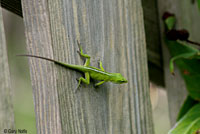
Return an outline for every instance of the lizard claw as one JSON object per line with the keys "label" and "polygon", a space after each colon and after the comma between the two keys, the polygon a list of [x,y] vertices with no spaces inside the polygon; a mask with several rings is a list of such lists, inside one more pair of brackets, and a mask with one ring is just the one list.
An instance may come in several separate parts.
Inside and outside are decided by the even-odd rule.
{"label": "lizard claw", "polygon": [[81,53],[78,49],[77,52],[80,56],[81,54]]}
{"label": "lizard claw", "polygon": [[102,61],[100,60],[102,59],[98,59],[98,64],[100,65]]}
{"label": "lizard claw", "polygon": [[77,86],[74,92],[74,93],[78,93],[77,92],[79,88],[79,86]]}
{"label": "lizard claw", "polygon": [[81,46],[78,40],[77,41],[77,43],[80,50]]}
{"label": "lizard claw", "polygon": [[[78,85],[75,90],[74,93],[78,93],[77,92],[80,86],[80,84],[79,84]],[[79,83],[79,82],[79,78],[76,78],[76,79],[78,82]]]}

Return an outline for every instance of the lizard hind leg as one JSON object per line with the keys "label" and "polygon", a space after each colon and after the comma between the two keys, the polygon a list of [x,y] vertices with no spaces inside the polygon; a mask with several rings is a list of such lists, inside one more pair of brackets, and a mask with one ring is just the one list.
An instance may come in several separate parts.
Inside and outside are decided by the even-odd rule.
{"label": "lizard hind leg", "polygon": [[86,54],[83,53],[83,50],[79,42],[78,41],[77,39],[77,43],[79,47],[79,51],[77,51],[80,55],[81,56],[85,58],[86,58],[86,62],[85,62],[84,66],[88,66],[86,67],[90,66],[90,56]]}
{"label": "lizard hind leg", "polygon": [[77,90],[80,86],[81,82],[85,83],[86,84],[90,84],[90,77],[88,72],[85,73],[85,78],[81,77],[78,79],[78,85],[76,89],[76,92]]}
{"label": "lizard hind leg", "polygon": [[99,59],[99,66],[102,71],[105,71],[105,69],[104,69],[101,61]]}

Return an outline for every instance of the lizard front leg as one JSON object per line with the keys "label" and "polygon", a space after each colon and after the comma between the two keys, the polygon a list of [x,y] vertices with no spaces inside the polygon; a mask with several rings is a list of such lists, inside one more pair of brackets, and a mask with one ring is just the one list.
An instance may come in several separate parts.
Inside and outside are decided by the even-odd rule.
{"label": "lizard front leg", "polygon": [[102,81],[100,82],[95,84],[95,87],[99,86],[105,82],[106,81]]}
{"label": "lizard front leg", "polygon": [[102,71],[105,71],[103,67],[102,63],[99,59],[99,66]]}
{"label": "lizard front leg", "polygon": [[86,62],[85,62],[84,66],[88,66],[86,67],[90,66],[90,56],[86,54],[84,54],[81,46],[79,42],[77,40],[77,43],[79,47],[79,50],[81,51],[77,51],[80,55],[81,56],[86,58]]}

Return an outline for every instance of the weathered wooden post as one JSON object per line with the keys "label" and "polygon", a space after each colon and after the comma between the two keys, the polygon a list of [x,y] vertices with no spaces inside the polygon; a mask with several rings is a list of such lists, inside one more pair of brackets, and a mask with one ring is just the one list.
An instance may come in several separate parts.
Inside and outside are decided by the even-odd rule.
{"label": "weathered wooden post", "polygon": [[[12,129],[11,130],[15,128],[14,121],[13,105],[12,98],[13,92],[11,88],[10,77],[8,63],[7,53],[5,37],[4,29],[3,24],[2,11],[0,6],[0,133],[8,132],[7,131],[8,129]],[[4,130],[5,128],[5,132]]]}

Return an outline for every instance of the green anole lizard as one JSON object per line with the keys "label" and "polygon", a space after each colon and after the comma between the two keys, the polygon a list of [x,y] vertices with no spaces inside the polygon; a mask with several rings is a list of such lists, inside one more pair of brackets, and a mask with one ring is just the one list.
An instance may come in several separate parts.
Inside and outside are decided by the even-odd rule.
{"label": "green anole lizard", "polygon": [[78,40],[77,42],[79,46],[80,51],[77,51],[80,55],[81,56],[86,58],[86,61],[84,65],[74,65],[65,63],[51,59],[39,56],[33,55],[29,55],[27,54],[23,55],[19,55],[17,56],[22,56],[33,57],[42,59],[50,61],[55,63],[56,64],[81,72],[85,74],[85,78],[81,77],[78,79],[78,83],[77,90],[82,82],[86,84],[90,84],[90,78],[96,80],[100,81],[100,82],[95,84],[95,87],[100,85],[104,83],[105,82],[110,82],[108,81],[119,84],[125,83],[129,82],[119,73],[110,73],[105,71],[102,65],[102,63],[100,60],[99,63],[100,69],[95,67],[90,66],[90,56],[86,54],[84,54],[82,48],[79,43]]}

